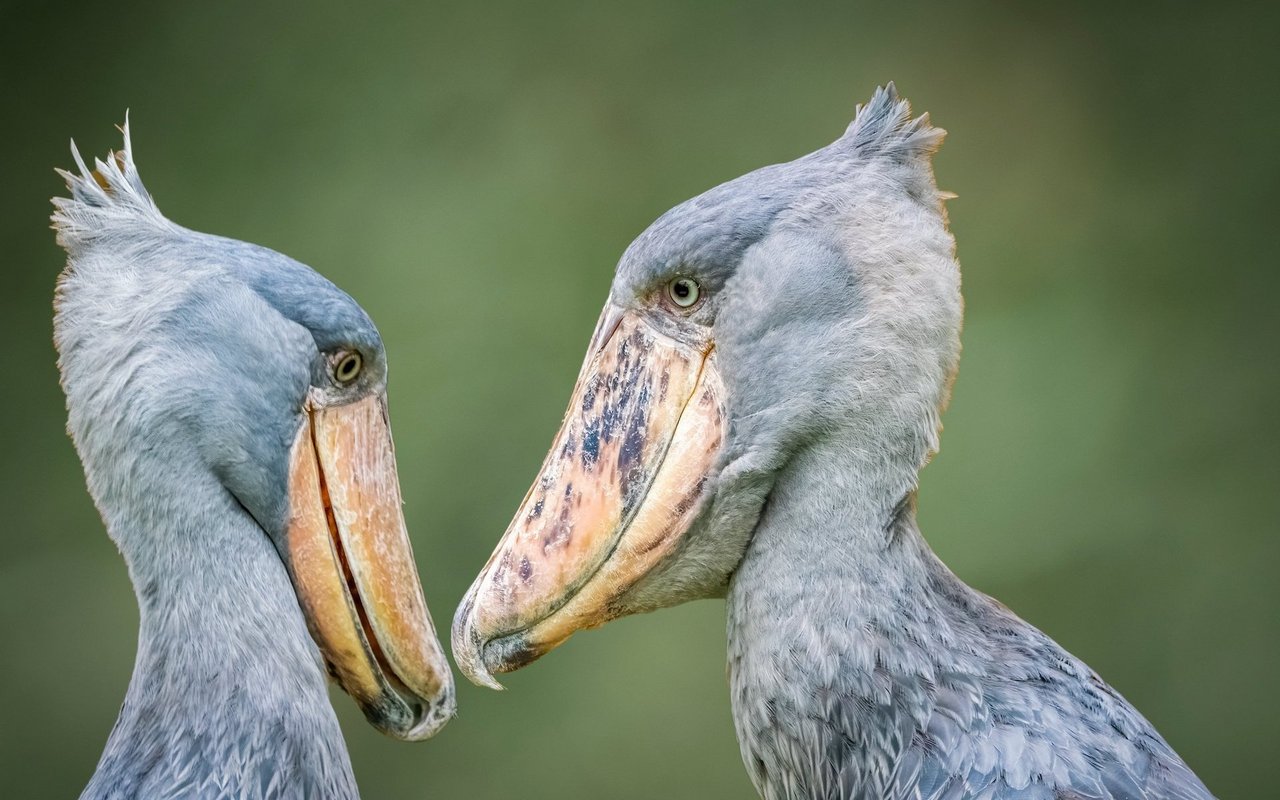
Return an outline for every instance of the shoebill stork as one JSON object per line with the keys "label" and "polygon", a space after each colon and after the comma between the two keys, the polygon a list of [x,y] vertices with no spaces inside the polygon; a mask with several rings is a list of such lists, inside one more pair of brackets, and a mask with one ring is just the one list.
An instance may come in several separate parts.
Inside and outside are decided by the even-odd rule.
{"label": "shoebill stork", "polygon": [[327,693],[326,672],[352,697],[374,727],[395,738],[417,741],[435,733],[454,713],[453,681],[427,611],[404,523],[385,396],[387,365],[382,342],[370,318],[348,295],[310,268],[266,248],[185,229],[163,217],[138,177],[125,124],[123,150],[88,170],[77,152],[78,174],[63,172],[71,196],[54,200],[56,238],[70,257],[56,289],[55,335],[72,439],[84,466],[89,491],[128,567],[140,608],[138,652],[127,696],[84,798],[354,798],[358,795],[346,748]]}
{"label": "shoebill stork", "polygon": [[754,785],[764,798],[1206,798],[1208,791],[1146,720],[1088,667],[1006,608],[960,581],[934,556],[917,527],[914,502],[918,472],[938,446],[939,422],[958,363],[961,310],[960,275],[930,160],[944,133],[910,111],[891,86],[878,91],[836,142],[794,162],[767,167],[708,191],[660,216],[623,254],[559,433],[535,483],[455,616],[452,641],[459,667],[475,682],[497,688],[492,675],[521,668],[582,630],[628,615],[705,597],[726,597],[730,697],[742,754]]}

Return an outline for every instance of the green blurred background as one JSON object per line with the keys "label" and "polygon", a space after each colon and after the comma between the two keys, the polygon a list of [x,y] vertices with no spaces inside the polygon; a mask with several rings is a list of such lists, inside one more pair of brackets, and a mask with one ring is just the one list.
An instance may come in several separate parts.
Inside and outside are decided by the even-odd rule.
{"label": "green blurred background", "polygon": [[[769,5],[739,2],[655,5],[310,3],[306,14],[260,2],[0,5],[5,152],[0,208],[6,382],[0,481],[0,794],[11,798],[75,796],[93,770],[131,675],[137,616],[128,577],[91,504],[65,426],[50,336],[50,298],[62,260],[46,222],[71,135],[89,155],[119,146],[114,124],[131,108],[137,163],[160,207],[178,223],[271,246],[314,266],[356,296],[381,327],[392,363],[391,400],[408,516],[429,603],[442,630],[529,484],[556,427],[617,258],[633,236],[670,205],[755,167],[799,156],[834,139],[877,83],[889,80],[951,134],[937,161],[965,271],[965,354],[940,456],[924,475],[920,514],[929,541],[963,578],[997,596],[1091,664],[1134,702],[1221,797],[1272,795],[1280,649],[1275,418],[1280,344],[1276,242],[1280,187],[1280,54],[1264,6],[1006,3]],[[510,676],[503,695],[460,685],[460,716],[435,741],[409,746],[374,734],[345,697],[334,695],[366,798],[470,797],[743,798],[754,796],[739,760],[724,677],[723,604],[706,602],[625,620],[574,640],[529,670]]]}

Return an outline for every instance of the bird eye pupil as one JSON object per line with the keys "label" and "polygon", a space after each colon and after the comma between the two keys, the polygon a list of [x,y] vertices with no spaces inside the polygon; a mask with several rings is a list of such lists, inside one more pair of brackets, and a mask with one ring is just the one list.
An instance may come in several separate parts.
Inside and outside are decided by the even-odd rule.
{"label": "bird eye pupil", "polygon": [[345,383],[349,382],[355,378],[359,372],[362,366],[362,360],[359,354],[352,352],[344,355],[340,358],[334,371],[335,378],[340,382]]}
{"label": "bird eye pupil", "polygon": [[700,295],[700,288],[698,282],[689,278],[676,278],[667,284],[667,292],[670,302],[682,309],[690,309],[698,302]]}

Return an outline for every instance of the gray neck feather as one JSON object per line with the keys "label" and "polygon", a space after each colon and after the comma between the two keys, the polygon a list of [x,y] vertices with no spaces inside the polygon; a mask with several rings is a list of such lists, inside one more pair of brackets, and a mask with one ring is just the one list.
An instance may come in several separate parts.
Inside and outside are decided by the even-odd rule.
{"label": "gray neck feather", "polygon": [[[320,657],[308,633],[284,566],[265,534],[231,496],[207,473],[179,470],[149,487],[146,480],[108,484],[98,494],[108,527],[128,561],[140,608],[140,633],[135,669],[121,712],[84,798],[354,798],[358,796],[342,735],[330,704]],[[144,487],[120,497],[111,490],[140,484]]]}
{"label": "gray neck feather", "polygon": [[915,462],[898,448],[899,470],[872,453],[895,451],[891,446],[859,450],[835,435],[796,454],[780,474],[727,595],[729,669],[733,710],[744,760],[756,787],[767,800],[826,798],[1207,798],[1210,794],[1142,716],[1085,665],[1002,606],[961,582],[936,558],[918,531],[914,515]]}
{"label": "gray neck feather", "polygon": [[[827,732],[805,728],[824,725],[813,712],[814,703],[841,705],[860,696],[875,696],[881,669],[883,637],[899,625],[899,618],[916,616],[922,593],[913,591],[924,578],[927,558],[912,526],[895,526],[894,522],[913,513],[906,504],[916,476],[882,470],[866,455],[819,443],[797,453],[780,474],[727,594],[729,671],[735,720],[746,765],[757,787],[766,798],[842,796],[819,792],[810,782],[820,780]],[[865,743],[874,747],[875,731],[861,730]],[[781,741],[784,731],[793,731],[795,740]],[[916,665],[897,664],[902,671],[916,671]],[[855,717],[850,724],[861,729],[864,721]]]}

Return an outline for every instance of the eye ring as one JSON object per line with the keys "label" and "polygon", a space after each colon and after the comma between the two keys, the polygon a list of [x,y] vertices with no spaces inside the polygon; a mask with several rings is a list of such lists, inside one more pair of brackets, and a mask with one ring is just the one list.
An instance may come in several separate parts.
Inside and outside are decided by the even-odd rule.
{"label": "eye ring", "polygon": [[363,366],[363,359],[358,351],[340,351],[335,357],[332,369],[333,379],[341,385],[348,385],[359,376]]}
{"label": "eye ring", "polygon": [[701,290],[699,282],[689,277],[678,277],[673,279],[667,284],[666,293],[668,300],[680,310],[688,310],[697,305],[701,298]]}

